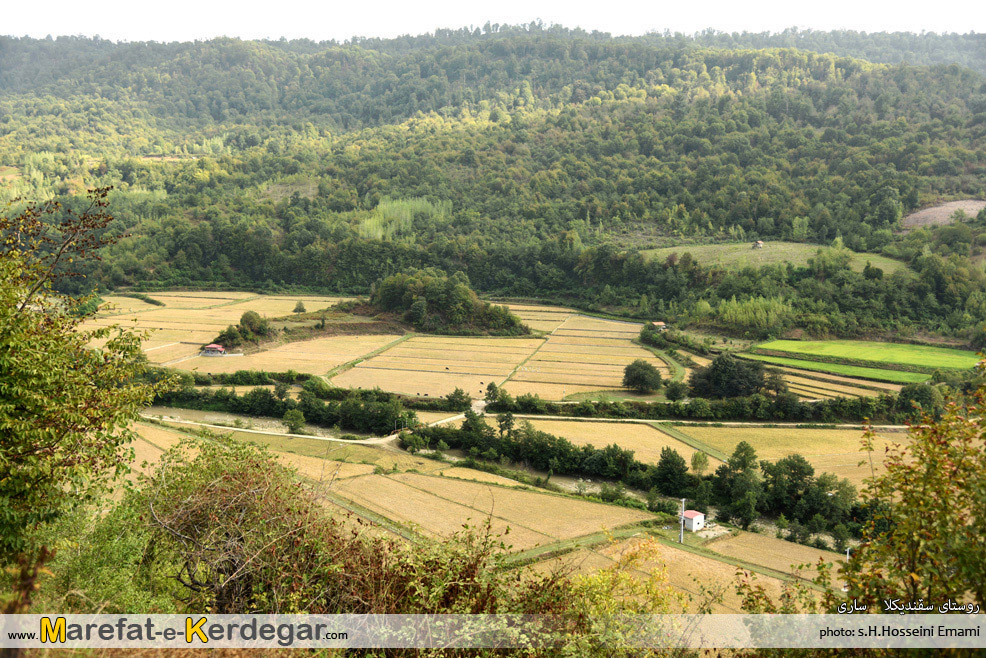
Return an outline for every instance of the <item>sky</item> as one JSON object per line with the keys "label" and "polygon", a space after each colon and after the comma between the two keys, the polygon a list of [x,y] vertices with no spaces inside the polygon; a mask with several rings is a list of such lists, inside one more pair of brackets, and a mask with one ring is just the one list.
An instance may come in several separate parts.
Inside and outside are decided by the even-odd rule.
{"label": "sky", "polygon": [[387,37],[430,32],[437,28],[455,28],[493,23],[525,24],[535,20],[621,35],[634,35],[667,30],[691,33],[709,28],[725,31],[779,31],[792,26],[822,30],[845,29],[872,31],[986,32],[986,13],[977,0],[939,0],[935,2],[875,2],[871,0],[699,0],[599,1],[465,0],[414,1],[376,0],[236,0],[172,0],[168,2],[141,2],[133,0],[43,0],[39,2],[9,2],[0,15],[0,34],[38,37],[66,35],[86,35],[126,41],[182,41],[226,36],[245,38],[303,38],[344,41],[354,36]]}

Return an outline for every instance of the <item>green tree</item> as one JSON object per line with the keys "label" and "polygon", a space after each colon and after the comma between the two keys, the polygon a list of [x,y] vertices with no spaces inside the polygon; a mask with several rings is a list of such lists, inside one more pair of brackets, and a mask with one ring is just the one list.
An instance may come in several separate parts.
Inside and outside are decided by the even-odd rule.
{"label": "green tree", "polygon": [[654,472],[653,479],[654,483],[663,494],[673,496],[681,496],[688,483],[687,465],[683,457],[671,447],[666,446],[662,449],[660,458]]}
{"label": "green tree", "polygon": [[667,384],[665,388],[665,395],[668,400],[673,401],[678,401],[687,397],[689,388],[686,383],[679,381],[672,381]]}
{"label": "green tree", "polygon": [[306,312],[306,308],[303,302],[299,300],[295,306],[293,310],[293,313],[304,313]]}
{"label": "green tree", "polygon": [[708,455],[705,452],[697,451],[692,454],[691,460],[691,467],[693,472],[700,476],[706,471],[709,465]]}
{"label": "green tree", "polygon": [[294,434],[301,433],[304,429],[306,421],[305,417],[302,411],[298,409],[290,409],[285,412],[282,419],[288,429],[288,432]]}
{"label": "green tree", "polygon": [[[0,218],[0,349],[0,511],[0,563],[9,562],[16,553],[31,549],[32,532],[73,507],[87,503],[103,493],[108,482],[126,471],[131,453],[124,448],[135,436],[130,426],[140,409],[150,403],[156,390],[163,390],[167,384],[149,385],[137,381],[144,368],[139,335],[119,329],[82,327],[87,316],[77,310],[86,302],[55,293],[54,285],[66,266],[75,267],[94,257],[96,249],[107,243],[104,232],[113,217],[106,213],[108,188],[90,191],[88,207],[77,211],[55,202],[29,205],[16,216]],[[107,340],[101,350],[88,347],[93,340]]]}
{"label": "green tree", "polygon": [[623,381],[623,386],[637,392],[643,393],[652,392],[660,389],[662,382],[660,372],[650,363],[642,359],[637,359],[625,367]]}

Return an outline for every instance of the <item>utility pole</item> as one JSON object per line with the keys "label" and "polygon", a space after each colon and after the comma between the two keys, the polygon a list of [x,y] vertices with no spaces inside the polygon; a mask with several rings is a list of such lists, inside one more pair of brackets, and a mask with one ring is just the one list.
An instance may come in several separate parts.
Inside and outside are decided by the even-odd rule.
{"label": "utility pole", "polygon": [[684,543],[684,524],[685,518],[684,514],[685,510],[685,503],[686,499],[682,497],[681,502],[680,525],[679,541],[680,545]]}

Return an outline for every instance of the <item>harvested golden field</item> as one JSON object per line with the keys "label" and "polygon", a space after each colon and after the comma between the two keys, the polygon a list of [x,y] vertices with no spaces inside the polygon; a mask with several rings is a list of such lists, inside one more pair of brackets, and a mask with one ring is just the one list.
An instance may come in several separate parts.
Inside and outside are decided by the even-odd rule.
{"label": "harvested golden field", "polygon": [[228,307],[222,307],[241,314],[247,311],[255,311],[263,316],[272,317],[279,317],[292,315],[296,306],[300,302],[304,305],[306,312],[313,312],[322,310],[347,299],[339,297],[287,296],[265,296],[256,299],[252,299],[237,303]]}
{"label": "harvested golden field", "polygon": [[801,388],[810,391],[816,391],[820,393],[839,396],[872,397],[879,395],[878,391],[838,383],[826,382],[789,375],[785,375],[784,380]]}
{"label": "harvested golden field", "polygon": [[508,303],[504,305],[514,313],[548,313],[571,314],[575,312],[573,309],[565,307],[533,304]]}
{"label": "harvested golden field", "polygon": [[239,370],[294,371],[312,374],[324,374],[336,367],[370,353],[400,339],[398,335],[367,335],[363,336],[332,336],[285,344],[266,351],[240,356],[207,357],[201,356],[177,364],[182,370],[196,370],[209,373],[230,373]]}
{"label": "harvested golden field", "polygon": [[341,481],[333,488],[334,492],[395,521],[413,524],[428,535],[443,536],[456,531],[466,524],[474,526],[490,520],[496,533],[511,529],[504,540],[516,550],[522,550],[651,518],[648,513],[527,490],[505,488],[486,483],[408,473],[389,476],[373,475]]}
{"label": "harvested golden field", "polygon": [[[337,482],[332,488],[332,492],[400,524],[412,526],[426,535],[442,537],[460,531],[465,524],[475,528],[490,519],[493,532],[501,535],[510,531],[503,541],[519,550],[550,543],[556,540],[549,536],[470,507],[425,492],[383,475],[370,475]],[[440,479],[441,483],[456,486],[470,484],[447,479]],[[490,487],[491,485],[472,483],[477,486]]]}
{"label": "harvested golden field", "polygon": [[865,387],[890,392],[899,392],[902,387],[902,384],[895,384],[887,382],[879,382],[871,380],[865,380],[824,373],[803,370],[787,367],[773,366],[777,369],[785,373],[789,373],[792,377],[800,377],[814,380],[816,384],[823,385],[830,382],[832,383],[845,384],[855,387]]}
{"label": "harvested golden field", "polygon": [[[549,399],[560,399],[571,394],[622,388],[623,368],[634,360],[643,359],[658,368],[665,377],[669,374],[666,364],[649,351],[632,343],[641,325],[573,315],[548,337],[545,343],[505,384],[510,394],[535,393]],[[549,386],[518,385],[522,383],[544,384]]]}
{"label": "harvested golden field", "polygon": [[373,389],[378,387],[386,391],[402,394],[429,397],[440,397],[452,392],[457,388],[461,388],[474,398],[481,397],[490,381],[495,381],[496,377],[489,375],[475,375],[426,372],[391,369],[381,369],[357,366],[332,378],[332,384],[339,387]]}
{"label": "harvested golden field", "polygon": [[333,384],[344,387],[361,388],[379,387],[388,391],[413,395],[436,397],[452,392],[456,387],[461,388],[474,397],[481,397],[490,382],[501,383],[521,361],[527,358],[544,342],[539,339],[474,338],[417,336],[402,342],[347,371],[333,377]]}
{"label": "harvested golden field", "polygon": [[513,396],[525,394],[537,395],[546,400],[562,400],[572,395],[580,393],[594,393],[605,389],[595,386],[583,386],[572,384],[540,383],[510,379],[501,387]]}
{"label": "harvested golden field", "polygon": [[[760,534],[740,531],[736,535],[719,537],[707,543],[705,547],[720,554],[786,573],[794,573],[799,565],[806,564],[817,565],[819,559],[838,564],[844,560],[844,556],[838,553],[818,549]],[[811,578],[816,575],[816,568],[801,570],[804,577]]]}
{"label": "harvested golden field", "polygon": [[861,452],[841,453],[826,455],[816,455],[808,458],[817,473],[827,472],[848,480],[858,488],[863,484],[864,480],[873,476],[883,474],[886,469],[883,463],[884,455],[883,448],[874,451],[871,468],[870,456],[866,453]]}
{"label": "harvested golden field", "polygon": [[[713,427],[684,425],[675,427],[679,431],[727,454],[731,454],[739,442],[745,441],[754,447],[759,458],[773,461],[791,454],[801,454],[814,464],[815,458],[821,456],[841,455],[846,456],[857,455],[861,460],[866,455],[860,451],[863,430],[835,429],[814,429],[791,427]],[[874,446],[876,453],[882,456],[882,451],[888,443],[906,440],[906,435],[901,433],[888,433],[878,436]]]}
{"label": "harvested golden field", "polygon": [[439,423],[458,416],[462,415],[455,412],[437,411],[414,411],[419,421],[425,424]]}
{"label": "harvested golden field", "polygon": [[196,343],[167,343],[163,345],[152,347],[148,347],[146,342],[143,345],[145,354],[150,363],[159,364],[168,364],[176,360],[197,356],[201,350],[201,345]]}
{"label": "harvested golden field", "polygon": [[371,474],[376,466],[369,464],[361,464],[333,461],[307,456],[282,452],[273,452],[279,462],[297,470],[298,474],[310,480],[322,483],[329,483],[346,478],[354,477]]}
{"label": "harvested golden field", "polygon": [[498,475],[468,468],[452,466],[437,473],[441,476],[503,485],[506,486],[524,486],[520,482]]}
{"label": "harvested golden field", "polygon": [[168,450],[179,443],[179,441],[185,436],[178,432],[156,425],[139,422],[135,424],[134,428],[141,438],[160,449],[164,451]]}
{"label": "harvested golden field", "polygon": [[116,315],[122,313],[141,311],[159,308],[140,299],[122,296],[107,295],[102,297],[104,304],[99,307],[98,314],[100,316]]}
{"label": "harvested golden field", "polygon": [[[653,559],[643,561],[632,573],[641,578],[649,577],[651,570],[659,568],[665,568],[669,586],[686,595],[685,612],[695,612],[704,599],[701,588],[722,589],[724,600],[711,611],[721,614],[736,614],[742,612],[741,601],[735,590],[739,568],[729,563],[664,544],[660,544]],[[545,573],[555,570],[586,574],[612,567],[622,554],[639,543],[640,539],[629,539],[590,549],[581,549],[565,555],[538,563],[532,567],[536,572]],[[762,585],[769,595],[776,600],[781,591],[782,583],[779,579],[757,574],[757,582]]]}
{"label": "harvested golden field", "polygon": [[177,309],[200,309],[234,303],[241,300],[258,297],[256,293],[216,293],[199,292],[195,293],[152,293],[147,296],[161,302],[168,308]]}
{"label": "harvested golden field", "polygon": [[652,514],[638,510],[602,504],[531,490],[508,489],[488,486],[473,482],[454,482],[412,473],[403,473],[392,478],[421,490],[470,506],[486,514],[491,513],[511,522],[517,523],[559,539],[567,539],[653,518]]}
{"label": "harvested golden field", "polygon": [[[640,423],[570,421],[566,420],[523,420],[530,423],[535,429],[567,439],[577,445],[591,444],[600,449],[614,443],[625,449],[633,450],[637,459],[642,462],[657,464],[663,447],[671,447],[689,462],[695,449],[648,424]],[[709,457],[709,471],[714,471],[721,463],[718,459]]]}

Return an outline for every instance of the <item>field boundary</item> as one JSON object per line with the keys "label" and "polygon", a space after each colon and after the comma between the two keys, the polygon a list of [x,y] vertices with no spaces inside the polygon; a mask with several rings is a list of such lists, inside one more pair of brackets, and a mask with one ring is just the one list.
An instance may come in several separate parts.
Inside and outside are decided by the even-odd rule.
{"label": "field boundary", "polygon": [[385,345],[348,362],[338,365],[331,369],[325,375],[318,375],[331,385],[331,378],[343,373],[353,368],[363,362],[386,351],[395,346],[409,339],[417,334],[410,332],[391,342]]}
{"label": "field boundary", "polygon": [[[905,385],[911,383],[921,383],[929,378],[930,374],[894,369],[884,369],[875,367],[810,360],[795,357],[792,353],[782,357],[751,353],[735,353],[738,358],[794,368],[881,382]],[[882,376],[875,374],[881,371],[889,373],[899,373],[899,375],[890,374]],[[826,369],[825,365],[845,369],[841,372],[831,367]],[[907,377],[907,375],[922,375],[924,378]],[[858,370],[867,370],[872,372],[858,373]]]}
{"label": "field boundary", "polygon": [[688,445],[693,448],[723,462],[728,462],[728,457],[724,452],[709,445],[667,424],[655,422],[649,422],[649,424],[657,430]]}

